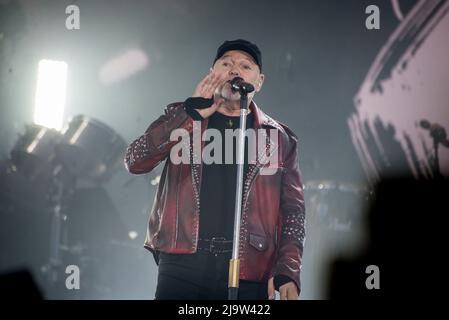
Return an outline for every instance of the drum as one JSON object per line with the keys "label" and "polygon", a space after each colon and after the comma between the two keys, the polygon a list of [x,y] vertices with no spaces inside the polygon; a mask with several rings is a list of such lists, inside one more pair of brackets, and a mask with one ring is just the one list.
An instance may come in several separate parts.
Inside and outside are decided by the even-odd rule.
{"label": "drum", "polygon": [[21,170],[9,159],[5,159],[0,162],[0,213],[19,214],[40,215],[47,210],[49,205],[48,201],[48,193],[50,186],[48,183],[48,179],[35,179],[31,182],[28,175],[27,175]]}
{"label": "drum", "polygon": [[326,280],[329,271],[328,266],[334,257],[355,252],[363,245],[365,230],[364,223],[366,219],[365,212],[370,193],[367,187],[353,183],[328,180],[309,180],[305,182],[304,190],[306,209],[306,237],[304,250],[302,275],[304,292],[308,293],[312,299],[321,299],[325,296]]}
{"label": "drum", "polygon": [[323,228],[338,232],[349,232],[355,224],[359,224],[361,221],[363,206],[370,193],[368,188],[364,186],[352,183],[340,182],[329,180],[311,180],[306,183],[304,188],[305,192],[305,198],[307,210],[307,219],[312,221]]}
{"label": "drum", "polygon": [[43,180],[46,181],[52,176],[55,164],[54,162],[56,147],[62,140],[62,134],[56,130],[33,124],[30,124],[25,126],[25,132],[21,134],[10,152],[12,161],[19,171],[31,181]]}
{"label": "drum", "polygon": [[108,180],[119,168],[123,167],[123,160],[127,145],[124,139],[117,134],[107,125],[99,121],[83,115],[77,115],[71,119],[63,131],[63,138],[62,143],[58,146],[57,157],[69,171],[78,178],[99,184]]}

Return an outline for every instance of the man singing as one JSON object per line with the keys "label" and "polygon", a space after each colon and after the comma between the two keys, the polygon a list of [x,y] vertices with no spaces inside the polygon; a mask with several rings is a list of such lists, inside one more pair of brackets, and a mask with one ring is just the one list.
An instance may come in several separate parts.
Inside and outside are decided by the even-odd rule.
{"label": "man singing", "polygon": [[[239,243],[239,256],[240,262],[238,299],[275,299],[275,289],[280,292],[280,299],[294,300],[299,298],[301,261],[305,237],[305,211],[303,191],[299,167],[297,137],[287,126],[269,117],[253,101],[254,94],[261,90],[265,77],[262,71],[262,56],[258,46],[245,40],[224,41],[218,49],[211,69],[186,101],[167,105],[164,114],[152,123],[143,135],[129,145],[125,159],[125,164],[129,172],[136,174],[148,173],[161,162],[165,161],[157,192],[149,218],[145,247],[153,253],[158,266],[158,279],[155,299],[227,299],[229,263],[233,244],[234,214],[237,174],[236,147],[235,139],[225,139],[227,132],[237,130],[240,125],[240,93],[231,89],[231,80],[239,77],[256,89],[248,95],[248,112],[245,131],[255,130],[258,143],[245,143],[244,173]],[[172,133],[178,129],[185,132],[191,139],[173,139]],[[199,131],[200,138],[199,148],[195,143],[195,130]],[[206,148],[209,156],[218,161],[205,161]],[[179,149],[187,161],[179,161]],[[206,132],[213,133],[214,139],[204,136]],[[251,152],[253,145],[257,146],[255,153]],[[223,157],[215,157],[217,152],[221,152]],[[181,141],[188,141],[187,148],[180,148],[186,145]],[[220,148],[209,148],[220,143]],[[218,132],[223,139],[217,139]]]}

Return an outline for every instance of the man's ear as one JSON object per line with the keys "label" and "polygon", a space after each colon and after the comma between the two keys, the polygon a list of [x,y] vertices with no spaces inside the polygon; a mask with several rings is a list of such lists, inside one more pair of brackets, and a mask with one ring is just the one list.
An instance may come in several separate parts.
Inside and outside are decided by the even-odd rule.
{"label": "man's ear", "polygon": [[260,74],[259,77],[258,81],[256,83],[256,92],[259,92],[261,89],[264,82],[265,78],[264,74]]}

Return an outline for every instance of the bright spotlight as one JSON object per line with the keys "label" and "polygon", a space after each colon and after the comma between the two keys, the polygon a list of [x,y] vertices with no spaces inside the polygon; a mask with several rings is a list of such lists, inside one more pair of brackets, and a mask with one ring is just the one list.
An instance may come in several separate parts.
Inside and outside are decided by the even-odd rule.
{"label": "bright spotlight", "polygon": [[68,67],[67,63],[63,61],[41,60],[39,63],[37,84],[35,100],[34,121],[35,124],[59,130],[62,128],[65,103],[66,85],[67,71]]}

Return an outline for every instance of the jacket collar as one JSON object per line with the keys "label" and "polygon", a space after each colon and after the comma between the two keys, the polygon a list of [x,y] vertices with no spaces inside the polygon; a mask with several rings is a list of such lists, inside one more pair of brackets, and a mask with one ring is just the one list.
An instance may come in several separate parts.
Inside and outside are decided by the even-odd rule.
{"label": "jacket collar", "polygon": [[268,127],[276,128],[277,129],[281,129],[280,125],[273,119],[266,114],[259,108],[258,107],[256,103],[252,100],[249,106],[249,108],[254,114],[254,126],[255,128]]}

